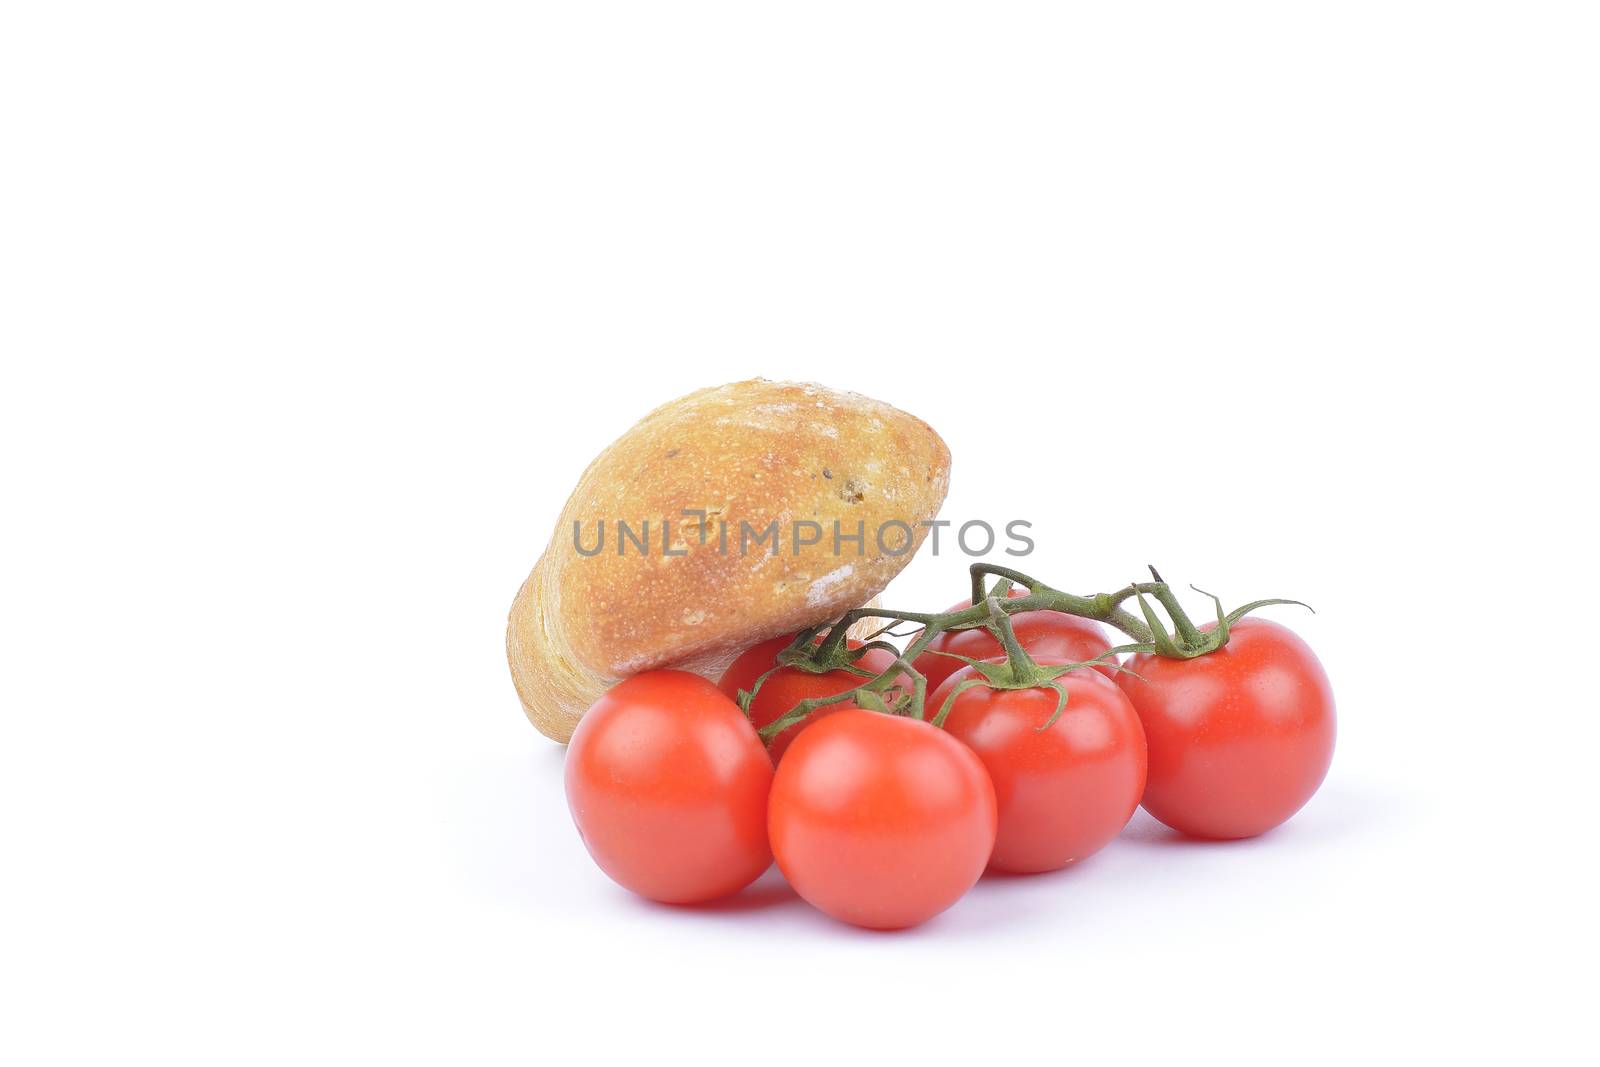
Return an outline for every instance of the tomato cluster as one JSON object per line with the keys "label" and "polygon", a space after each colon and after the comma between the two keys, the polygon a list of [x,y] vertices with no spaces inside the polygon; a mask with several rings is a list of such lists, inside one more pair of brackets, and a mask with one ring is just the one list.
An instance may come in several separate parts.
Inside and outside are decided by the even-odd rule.
{"label": "tomato cluster", "polygon": [[1119,664],[1100,625],[1056,610],[1013,614],[1010,627],[1030,664],[1071,668],[1040,684],[1005,683],[984,665],[1006,662],[1005,650],[987,629],[940,632],[910,665],[928,684],[924,717],[864,707],[856,698],[829,703],[763,742],[760,733],[805,700],[839,696],[895,669],[896,657],[885,649],[858,646],[854,669],[808,670],[778,663],[790,637],[752,647],[729,667],[719,685],[682,671],[656,670],[620,682],[586,713],[570,743],[565,775],[569,805],[586,846],[600,867],[619,884],[652,899],[674,903],[704,901],[739,891],[775,861],[797,894],[835,919],[888,930],[922,923],[957,902],[987,869],[1021,873],[1055,871],[1092,854],[1118,835],[1140,803],[1161,822],[1192,836],[1224,839],[1259,835],[1288,819],[1313,795],[1328,769],[1334,742],[1334,704],[1327,678],[1308,646],[1284,626],[1254,618],[1235,622],[1221,647],[1187,659],[1140,651]]}

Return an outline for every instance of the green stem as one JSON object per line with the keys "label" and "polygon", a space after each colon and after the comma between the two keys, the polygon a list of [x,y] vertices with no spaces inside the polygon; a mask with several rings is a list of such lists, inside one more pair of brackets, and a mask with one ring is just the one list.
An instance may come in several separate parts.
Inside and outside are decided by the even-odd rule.
{"label": "green stem", "polygon": [[1034,667],[1034,662],[1017,638],[1009,617],[1004,611],[998,598],[992,596],[983,601],[991,618],[991,628],[1005,650],[1008,662],[1019,674]]}
{"label": "green stem", "polygon": [[1152,638],[1150,628],[1120,605],[1141,591],[1151,592],[1158,587],[1155,583],[1134,584],[1114,593],[1083,597],[1056,590],[1017,570],[995,564],[975,563],[971,567],[975,589],[982,590],[985,575],[1005,578],[1030,590],[1027,596],[1011,599],[1005,605],[1008,614],[1029,610],[1053,610],[1106,623],[1121,631],[1138,642],[1149,642]]}

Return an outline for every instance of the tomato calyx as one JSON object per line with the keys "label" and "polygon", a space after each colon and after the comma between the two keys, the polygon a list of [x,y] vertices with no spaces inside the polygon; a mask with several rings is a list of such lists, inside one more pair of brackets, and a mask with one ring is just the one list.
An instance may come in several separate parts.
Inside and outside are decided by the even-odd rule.
{"label": "tomato calyx", "polygon": [[[735,699],[740,709],[748,715],[759,690],[771,676],[786,668],[819,675],[842,671],[869,681],[877,679],[877,674],[860,666],[859,661],[874,650],[885,651],[898,659],[900,650],[887,641],[873,640],[852,646],[846,639],[849,626],[829,625],[812,626],[800,632],[789,645],[778,653],[773,666],[756,678],[749,689],[738,689]],[[763,740],[770,740],[770,736],[763,730]]]}
{"label": "tomato calyx", "polygon": [[[1161,602],[1173,619],[1174,633],[1168,634],[1142,591],[1136,591],[1135,596],[1151,633],[1150,641],[1124,646],[1118,651],[1131,652],[1152,652],[1169,658],[1192,659],[1214,652],[1226,646],[1231,625],[1258,608],[1274,605],[1298,605],[1316,613],[1310,605],[1297,600],[1274,598],[1255,601],[1226,612],[1219,597],[1191,584],[1190,588],[1211,600],[1215,606],[1216,622],[1211,630],[1197,629],[1167,588]],[[1160,581],[1159,573],[1151,566],[1152,575]]]}
{"label": "tomato calyx", "polygon": [[[920,709],[926,700],[926,678],[912,668],[909,658],[886,642],[868,642],[860,651],[875,647],[889,649],[897,658],[881,675],[874,676],[852,664],[846,668],[866,679],[865,684],[831,696],[810,698],[801,701],[792,709],[758,731],[763,743],[770,742],[785,730],[808,717],[819,708],[847,702],[868,711],[901,715],[913,713],[908,709]],[[747,712],[755,693],[740,692],[740,702]],[[913,681],[910,691],[905,688],[901,678],[909,678]],[[773,672],[769,671],[756,681],[756,688]]]}
{"label": "tomato calyx", "polygon": [[966,661],[975,674],[956,687],[933,716],[932,725],[942,727],[957,697],[963,692],[981,685],[993,689],[1050,689],[1058,695],[1054,711],[1042,729],[1052,725],[1064,710],[1068,697],[1066,689],[1056,679],[1071,670],[1095,666],[1105,658],[1082,663],[1045,665],[1036,662],[1018,640],[1009,617],[1002,607],[1002,598],[1009,599],[1011,581],[1004,578],[982,602],[989,615],[989,629],[1000,642],[1007,656],[1001,661],[980,661],[958,656]]}
{"label": "tomato calyx", "polygon": [[1067,690],[1056,679],[1070,671],[1096,665],[1093,661],[1061,665],[1044,665],[1033,663],[1019,670],[1008,660],[996,662],[970,661],[974,675],[960,682],[945,699],[930,721],[933,726],[942,728],[957,699],[965,692],[980,687],[1001,690],[1049,689],[1058,696],[1051,716],[1038,730],[1049,729],[1064,711],[1068,700]]}
{"label": "tomato calyx", "polygon": [[1000,598],[1008,595],[1010,582],[1004,579],[996,587],[998,594],[992,593],[984,600],[991,616],[991,627],[1007,653],[1005,659],[984,661],[960,656],[974,672],[973,676],[959,683],[941,704],[931,720],[933,726],[942,727],[961,693],[980,686],[997,690],[1049,689],[1057,695],[1056,704],[1048,720],[1036,729],[1043,731],[1053,725],[1065,709],[1069,698],[1068,690],[1057,679],[1071,671],[1106,666],[1123,670],[1111,652],[1090,660],[1060,664],[1042,664],[1035,661],[1017,639],[1009,618],[1000,608]]}

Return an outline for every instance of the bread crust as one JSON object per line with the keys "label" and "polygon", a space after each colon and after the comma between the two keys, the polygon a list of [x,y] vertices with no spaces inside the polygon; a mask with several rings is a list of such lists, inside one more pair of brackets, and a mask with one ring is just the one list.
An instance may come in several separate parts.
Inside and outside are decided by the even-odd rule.
{"label": "bread crust", "polygon": [[[512,603],[506,647],[515,686],[529,719],[545,734],[564,743],[587,707],[609,684],[643,670],[672,665],[713,675],[750,644],[833,618],[873,598],[912,557],[947,494],[950,456],[942,439],[925,423],[880,401],[815,385],[754,380],[700,390],[657,408],[601,453],[586,469],[562,512],[548,546]],[[637,537],[648,526],[648,550],[640,552],[631,538],[619,545],[619,520]],[[598,522],[605,526],[600,552],[585,556],[575,545],[574,522],[586,552],[595,548]],[[756,539],[776,522],[780,543]],[[820,526],[820,542],[795,546],[817,532],[805,522]]]}

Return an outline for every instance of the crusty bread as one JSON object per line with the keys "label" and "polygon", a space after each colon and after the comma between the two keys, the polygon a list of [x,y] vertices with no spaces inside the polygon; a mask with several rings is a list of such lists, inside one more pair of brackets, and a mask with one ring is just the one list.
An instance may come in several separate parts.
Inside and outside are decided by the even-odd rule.
{"label": "crusty bread", "polygon": [[[561,514],[550,543],[516,596],[508,621],[507,650],[514,682],[528,717],[544,734],[565,743],[585,709],[612,683],[646,669],[673,665],[713,676],[748,645],[838,616],[874,597],[913,556],[947,492],[950,453],[941,438],[922,421],[879,401],[818,386],[755,380],[701,390],[659,407],[601,453],[587,468]],[[795,523],[818,523],[821,542],[795,548]],[[648,551],[618,537],[619,520],[637,534],[648,521]],[[755,541],[775,521],[782,544]],[[909,547],[896,555],[907,533],[894,522],[910,527]],[[605,540],[597,555],[593,551],[602,521]],[[683,515],[685,509],[705,510],[706,519]],[[798,540],[809,540],[816,531],[802,526]],[[742,522],[752,531],[741,546]],[[861,547],[848,538],[864,530]]]}

